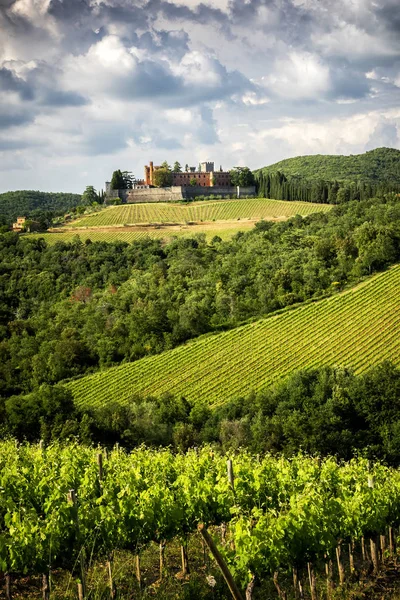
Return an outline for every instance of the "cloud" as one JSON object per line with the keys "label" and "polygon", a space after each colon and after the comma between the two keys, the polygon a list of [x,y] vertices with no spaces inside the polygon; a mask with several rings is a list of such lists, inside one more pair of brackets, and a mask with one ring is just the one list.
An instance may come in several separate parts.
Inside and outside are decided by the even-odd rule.
{"label": "cloud", "polygon": [[[248,163],[251,168],[303,152],[357,152],[380,144],[399,146],[397,109],[400,104],[400,55],[399,16],[396,0],[358,0],[354,2],[321,0],[153,0],[0,0],[0,149],[6,165],[15,165],[2,180],[5,189],[23,185],[37,187],[55,186],[78,190],[88,182],[99,188],[111,169],[123,167],[140,173],[146,159],[176,161],[193,164],[208,157],[225,166]],[[74,180],[69,173],[80,173]]]}

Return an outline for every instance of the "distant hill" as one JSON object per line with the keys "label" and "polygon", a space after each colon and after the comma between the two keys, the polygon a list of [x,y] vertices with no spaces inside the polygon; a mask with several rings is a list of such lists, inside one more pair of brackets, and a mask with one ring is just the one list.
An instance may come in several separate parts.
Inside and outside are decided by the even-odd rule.
{"label": "distant hill", "polygon": [[272,172],[282,171],[287,176],[298,176],[313,180],[318,179],[352,182],[356,181],[373,182],[384,182],[389,180],[400,184],[400,150],[382,147],[362,154],[346,156],[342,155],[307,155],[283,160],[257,171]]}
{"label": "distant hill", "polygon": [[17,216],[34,216],[37,211],[49,211],[54,212],[57,216],[67,212],[81,203],[81,195],[69,193],[51,193],[29,190],[24,190],[20,191],[13,191],[0,194],[0,218],[8,223],[14,221]]}
{"label": "distant hill", "polygon": [[340,155],[309,155],[286,159],[274,164],[259,169],[254,172],[261,194],[278,199],[293,200],[301,200],[317,202],[340,203],[348,200],[372,197],[383,193],[400,191],[400,150],[389,148],[379,148],[362,154],[346,156]]}

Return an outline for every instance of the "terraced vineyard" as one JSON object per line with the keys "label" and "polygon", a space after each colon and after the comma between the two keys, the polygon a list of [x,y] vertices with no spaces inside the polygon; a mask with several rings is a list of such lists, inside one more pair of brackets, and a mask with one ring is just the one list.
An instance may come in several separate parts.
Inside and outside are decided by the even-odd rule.
{"label": "terraced vineyard", "polygon": [[214,405],[236,395],[248,393],[252,389],[257,390],[297,369],[317,367],[325,364],[351,367],[358,373],[386,359],[400,366],[400,265],[372,278],[350,291],[273,316],[220,334],[204,337],[157,356],[147,357],[136,362],[120,366],[68,383],[77,404],[94,407],[115,401],[128,403],[134,393],[158,396],[165,392],[182,395],[191,400],[202,400]]}
{"label": "terraced vineyard", "polygon": [[206,201],[184,204],[162,203],[132,204],[106,208],[102,211],[85,217],[74,223],[73,227],[102,227],[129,224],[152,223],[181,223],[219,220],[258,219],[286,218],[297,214],[306,215],[314,212],[331,210],[332,206],[305,202],[290,202],[265,199],[242,199],[244,200]]}

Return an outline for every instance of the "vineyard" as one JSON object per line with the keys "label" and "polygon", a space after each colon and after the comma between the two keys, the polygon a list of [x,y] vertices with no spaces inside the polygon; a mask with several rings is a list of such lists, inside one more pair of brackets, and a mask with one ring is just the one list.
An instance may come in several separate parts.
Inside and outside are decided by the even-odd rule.
{"label": "vineyard", "polygon": [[[101,559],[108,573],[111,597],[115,597],[112,556],[115,550],[126,550],[136,556],[136,591],[141,583],[141,555],[151,543],[160,547],[160,580],[165,572],[165,546],[177,538],[182,547],[182,574],[188,576],[190,564],[186,541],[198,529],[202,535],[203,544],[221,564],[233,598],[241,600],[241,590],[247,587],[247,599],[266,581],[273,580],[283,599],[282,582],[294,581],[289,594],[298,597],[308,578],[312,600],[317,598],[315,573],[326,568],[328,599],[336,573],[336,562],[340,584],[344,584],[348,559],[352,575],[361,549],[364,563],[372,562],[375,571],[379,570],[381,560],[394,551],[395,537],[393,528],[399,526],[400,508],[400,472],[377,463],[373,467],[363,457],[341,464],[332,457],[321,460],[300,455],[291,459],[269,456],[257,457],[243,451],[228,459],[206,447],[175,455],[169,450],[138,449],[129,454],[117,448],[110,452],[71,444],[63,446],[21,445],[9,441],[0,443],[1,519],[0,565],[6,576],[6,588],[11,598],[12,576],[41,574],[43,578],[43,597],[48,599],[53,570],[66,569],[77,579],[80,599],[90,595],[86,579],[88,563]],[[64,598],[77,597],[64,591]]]}
{"label": "vineyard", "polygon": [[159,396],[166,392],[181,395],[190,400],[200,400],[215,405],[233,397],[257,390],[296,370],[335,364],[352,368],[359,373],[384,360],[400,365],[400,338],[398,334],[400,321],[400,265],[368,280],[354,289],[314,303],[310,303],[268,318],[215,335],[206,336],[156,356],[147,357],[135,362],[112,368],[68,383],[78,406],[100,407],[113,402],[128,403],[134,394]]}
{"label": "vineyard", "polygon": [[130,243],[150,238],[168,240],[175,236],[192,236],[203,232],[210,243],[214,236],[218,236],[223,240],[227,240],[240,231],[247,230],[254,226],[254,221],[231,222],[207,223],[191,225],[147,227],[125,227],[89,229],[80,229],[58,232],[52,232],[28,234],[30,238],[44,238],[49,245],[53,245],[57,242],[72,242],[78,235],[82,243],[89,239],[93,242],[105,242],[109,243],[118,241]]}
{"label": "vineyard", "polygon": [[299,214],[304,216],[316,212],[327,211],[331,209],[329,205],[300,202],[290,202],[265,199],[248,199],[244,200],[220,201],[204,201],[187,204],[157,203],[130,204],[106,208],[101,212],[86,216],[74,223],[74,227],[100,227],[147,223],[180,223],[246,219],[271,219],[286,218]]}

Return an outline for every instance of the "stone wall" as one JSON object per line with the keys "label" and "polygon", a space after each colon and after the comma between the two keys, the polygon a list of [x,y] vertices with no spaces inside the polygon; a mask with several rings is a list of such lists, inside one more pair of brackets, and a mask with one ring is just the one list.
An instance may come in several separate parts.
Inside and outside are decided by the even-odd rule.
{"label": "stone wall", "polygon": [[120,190],[120,198],[128,203],[166,202],[172,202],[181,201],[185,199],[192,199],[198,196],[208,196],[212,195],[225,197],[244,198],[248,196],[254,196],[256,191],[254,186],[248,187],[213,187],[191,186],[186,187],[180,186],[174,186],[166,188],[154,188],[126,190]]}
{"label": "stone wall", "polygon": [[174,187],[162,188],[134,189],[126,191],[126,203],[166,202],[174,202],[183,200],[182,187],[178,186],[172,186]]}

